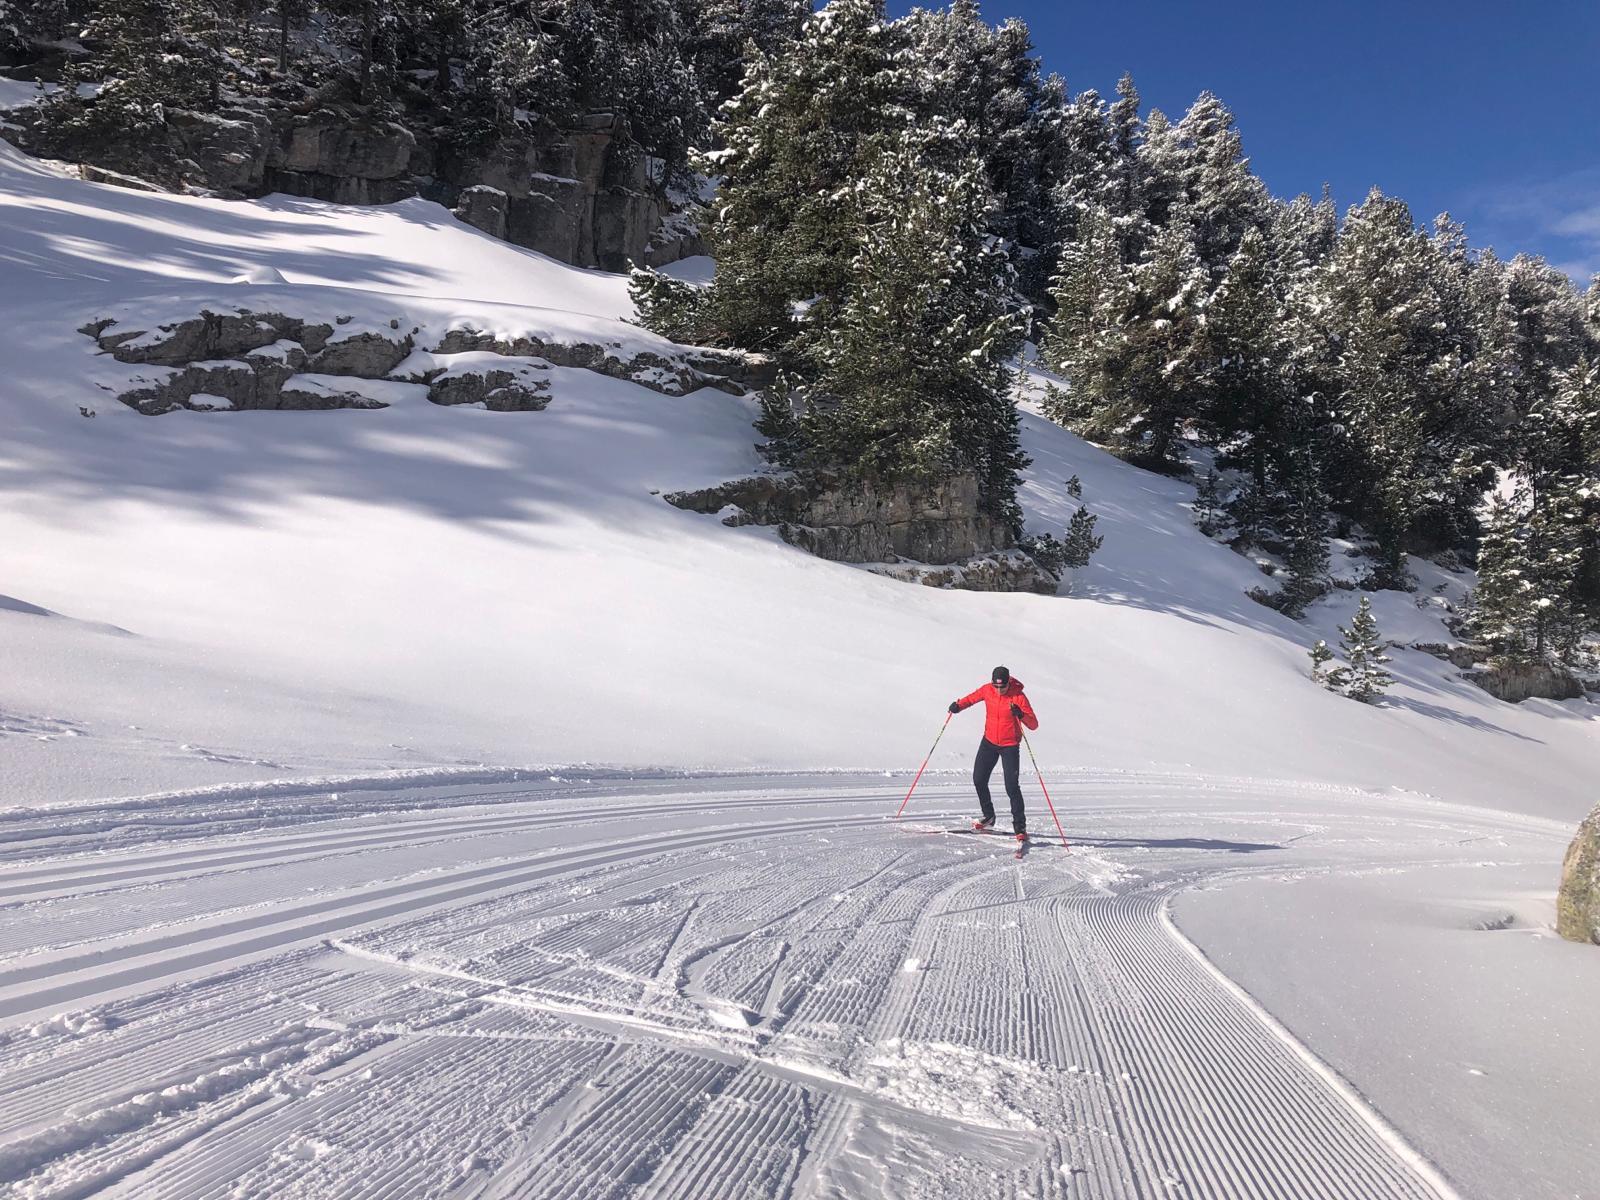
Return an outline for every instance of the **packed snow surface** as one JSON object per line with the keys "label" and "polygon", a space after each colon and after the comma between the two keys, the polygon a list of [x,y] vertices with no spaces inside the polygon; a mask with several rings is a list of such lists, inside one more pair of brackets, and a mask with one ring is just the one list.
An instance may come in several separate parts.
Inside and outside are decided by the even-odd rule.
{"label": "packed snow surface", "polygon": [[[1078,475],[1105,547],[1056,597],[939,592],[804,556],[768,531],[673,509],[658,494],[758,470],[751,400],[706,388],[677,398],[583,369],[549,367],[549,408],[511,414],[429,404],[420,385],[380,380],[384,410],[137,413],[114,398],[142,368],[113,362],[80,327],[109,318],[140,329],[228,305],[350,322],[348,328],[478,329],[671,352],[628,318],[626,282],[494,242],[423,201],[360,209],[282,198],[240,205],[92,186],[0,146],[0,885],[0,1184],[23,1196],[1280,1197],[1569,1197],[1591,1191],[1600,1079],[1570,1047],[1596,1045],[1593,961],[1539,933],[1569,826],[1591,805],[1596,726],[1589,702],[1499,704],[1428,653],[1396,646],[1392,698],[1367,708],[1309,683],[1305,647],[1349,619],[1357,593],[1337,590],[1297,624],[1247,599],[1259,569],[1192,528],[1193,486],[1138,472],[1027,412],[1029,529],[1061,532],[1076,506],[1063,482]],[[1042,723],[1032,742],[1075,845],[1038,844],[1018,860],[1005,837],[947,833],[972,815],[962,772],[980,731],[973,713],[952,719],[905,821],[886,821],[957,697],[1003,661],[1023,677]],[[1374,597],[1379,626],[1397,643],[1440,642],[1463,581],[1418,561],[1419,592]],[[1483,929],[1445,922],[1438,893],[1469,897]],[[1054,829],[1028,781],[1034,831]]]}
{"label": "packed snow surface", "polygon": [[[1564,830],[1547,820],[1351,790],[1246,779],[1084,771],[1054,781],[1072,848],[1045,837],[1016,859],[1011,839],[957,830],[972,810],[964,787],[926,782],[903,820],[892,819],[904,782],[868,777],[552,780],[284,792],[265,800],[239,791],[0,813],[0,891],[10,908],[0,936],[0,1176],[25,1196],[1005,1197],[1554,1197],[1584,1194],[1600,1094],[1591,1059],[1595,964],[1559,941],[1475,930],[1460,911],[1450,940],[1405,931],[1428,906],[1389,898],[1383,915],[1317,904],[1305,881],[1326,877],[1482,880],[1488,889],[1558,853]],[[1406,972],[1362,963],[1355,941],[1373,935],[1395,954],[1428,947],[1429,980],[1389,1023],[1354,1020]],[[1297,1021],[1296,987],[1316,987],[1348,1015],[1320,1058],[1322,1028]],[[1282,1024],[1206,961],[1203,950],[1243,977],[1276,978],[1291,998]],[[1190,910],[1242,888],[1254,894],[1213,936]],[[1543,1112],[1566,1119],[1576,1140],[1551,1148],[1536,1132]],[[1510,967],[1539,981],[1539,998],[1511,1001]],[[1454,1022],[1473,1006],[1450,991],[1468,987],[1494,1020]],[[1370,1099],[1422,1090],[1428,1101],[1372,1108]],[[1285,931],[1254,946],[1228,926]],[[1392,1043],[1428,1050],[1424,1070]],[[1540,1106],[1508,1123],[1504,1103]]]}

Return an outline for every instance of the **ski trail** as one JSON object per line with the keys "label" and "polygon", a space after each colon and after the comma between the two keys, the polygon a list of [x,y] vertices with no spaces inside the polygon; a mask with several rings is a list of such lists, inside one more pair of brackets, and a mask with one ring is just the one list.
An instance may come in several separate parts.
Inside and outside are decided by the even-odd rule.
{"label": "ski trail", "polygon": [[[1515,819],[1313,788],[1197,784],[1128,776],[1084,781],[1070,816],[1074,850],[1016,860],[975,838],[911,837],[884,817],[893,787],[724,792],[533,797],[393,814],[380,793],[371,822],[273,831],[243,842],[234,827],[98,857],[22,861],[8,878],[42,891],[13,898],[15,955],[0,965],[0,1185],[27,1196],[131,1196],[169,1200],[267,1195],[625,1200],[1141,1200],[1179,1195],[1224,1200],[1456,1200],[1448,1176],[1174,929],[1167,906],[1184,889],[1238,876],[1265,878],[1479,861],[1483,840],[1524,861],[1551,836]],[[918,802],[937,820],[971,802],[962,786],[926,781]]]}

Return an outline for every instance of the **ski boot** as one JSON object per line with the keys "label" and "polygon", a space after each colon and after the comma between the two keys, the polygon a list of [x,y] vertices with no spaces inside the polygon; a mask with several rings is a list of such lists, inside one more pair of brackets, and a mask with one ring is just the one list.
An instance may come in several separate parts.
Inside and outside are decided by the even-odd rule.
{"label": "ski boot", "polygon": [[991,817],[981,817],[972,823],[972,828],[974,832],[989,832],[993,827],[995,818]]}

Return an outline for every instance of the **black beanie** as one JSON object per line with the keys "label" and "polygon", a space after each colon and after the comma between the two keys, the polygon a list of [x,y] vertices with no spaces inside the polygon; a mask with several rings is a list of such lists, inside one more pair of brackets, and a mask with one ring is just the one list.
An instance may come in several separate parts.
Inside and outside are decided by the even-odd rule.
{"label": "black beanie", "polygon": [[996,686],[1003,689],[1009,685],[1010,677],[1010,673],[1008,668],[1004,666],[996,666],[991,673],[991,681]]}

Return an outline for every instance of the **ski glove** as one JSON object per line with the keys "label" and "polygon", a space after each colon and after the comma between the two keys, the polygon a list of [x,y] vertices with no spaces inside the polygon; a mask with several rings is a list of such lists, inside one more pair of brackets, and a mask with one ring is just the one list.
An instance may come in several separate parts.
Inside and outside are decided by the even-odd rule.
{"label": "ski glove", "polygon": [[1023,714],[1021,707],[1013,703],[1010,707],[1010,712],[1013,718],[1020,720]]}
{"label": "ski glove", "polygon": [[956,714],[961,711],[961,707],[959,701],[953,701],[949,706],[948,711],[952,714]]}

